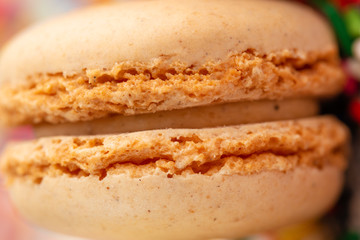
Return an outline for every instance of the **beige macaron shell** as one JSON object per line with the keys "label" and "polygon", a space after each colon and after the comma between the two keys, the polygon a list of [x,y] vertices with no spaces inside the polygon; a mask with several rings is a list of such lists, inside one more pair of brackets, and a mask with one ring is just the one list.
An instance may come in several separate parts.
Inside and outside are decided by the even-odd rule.
{"label": "beige macaron shell", "polygon": [[93,7],[72,13],[35,26],[20,34],[4,48],[0,61],[0,122],[4,125],[11,125],[89,121],[114,115],[135,115],[223,103],[296,98],[325,98],[339,93],[343,89],[344,78],[332,32],[325,20],[310,8],[293,2],[258,0],[238,0],[155,1],[131,1]]}
{"label": "beige macaron shell", "polygon": [[336,199],[341,189],[343,181],[343,172],[337,168],[330,166],[320,169],[306,167],[287,172],[268,171],[246,176],[236,175],[220,175],[206,176],[199,174],[169,178],[165,176],[148,176],[140,178],[131,178],[126,175],[110,175],[101,181],[96,177],[71,178],[66,176],[56,177],[45,177],[40,186],[28,181],[16,180],[10,190],[12,198],[22,214],[33,222],[47,228],[72,235],[104,240],[142,240],[153,239],[162,240],[173,239],[194,240],[214,238],[233,238],[271,229],[318,217],[330,208]]}
{"label": "beige macaron shell", "polygon": [[320,216],[333,205],[342,187],[347,151],[348,129],[332,116],[304,119],[240,125],[218,128],[196,129],[165,129],[113,135],[68,137],[50,137],[8,145],[2,157],[2,170],[8,181],[10,193],[16,205],[24,216],[43,227],[69,234],[98,239],[135,239],[184,239],[233,238],[275,228]]}
{"label": "beige macaron shell", "polygon": [[324,20],[307,7],[293,3],[259,0],[237,1],[233,0],[225,1],[187,1],[156,1],[126,2],[85,9],[78,13],[70,14],[33,27],[20,34],[4,48],[0,62],[0,81],[16,83],[26,80],[28,76],[33,76],[37,74],[51,74],[60,73],[66,76],[80,73],[84,70],[101,69],[111,69],[115,64],[128,61],[149,63],[159,58],[164,59],[170,62],[179,61],[189,65],[201,65],[206,62],[225,58],[232,54],[240,53],[251,48],[260,54],[269,54],[286,50],[298,51],[300,55],[311,51],[320,52],[334,51],[336,46],[330,29]]}

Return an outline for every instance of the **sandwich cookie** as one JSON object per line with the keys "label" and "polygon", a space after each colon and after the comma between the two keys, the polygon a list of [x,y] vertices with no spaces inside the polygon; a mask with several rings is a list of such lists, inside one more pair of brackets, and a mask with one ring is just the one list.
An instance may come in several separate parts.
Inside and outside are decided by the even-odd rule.
{"label": "sandwich cookie", "polygon": [[8,144],[1,158],[1,169],[6,178],[12,199],[19,210],[28,220],[51,230],[82,237],[111,240],[236,238],[319,217],[332,207],[342,188],[349,134],[347,128],[332,116],[318,116],[318,99],[333,96],[341,91],[344,83],[335,40],[328,24],[310,8],[291,2],[258,0],[254,1],[239,0],[161,1],[154,0],[115,3],[83,9],[32,27],[21,33],[5,46],[0,56],[0,121],[7,126],[33,124],[37,139]]}

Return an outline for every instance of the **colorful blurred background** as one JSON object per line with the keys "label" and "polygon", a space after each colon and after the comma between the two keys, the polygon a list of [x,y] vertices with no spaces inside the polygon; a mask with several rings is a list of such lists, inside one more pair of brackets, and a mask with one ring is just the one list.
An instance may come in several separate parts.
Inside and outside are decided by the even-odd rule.
{"label": "colorful blurred background", "polygon": [[[355,146],[360,146],[360,134],[359,130],[360,118],[360,11],[360,0],[299,0],[299,2],[310,5],[326,17],[332,26],[337,37],[343,60],[343,65],[348,78],[343,94],[330,102],[323,102],[322,112],[334,114],[347,123],[352,131],[354,151],[347,177],[347,184],[337,205],[326,217],[275,231],[245,238],[249,240],[327,240],[331,239],[360,240],[360,150]],[[0,0],[0,47],[15,34],[19,31],[36,22],[78,8],[93,4],[99,4],[117,0]],[[40,229],[21,219],[11,205],[0,176],[0,240],[74,240],[78,238],[63,236]],[[11,132],[0,129],[0,152],[7,141],[28,139],[33,136],[30,128],[25,127]]]}

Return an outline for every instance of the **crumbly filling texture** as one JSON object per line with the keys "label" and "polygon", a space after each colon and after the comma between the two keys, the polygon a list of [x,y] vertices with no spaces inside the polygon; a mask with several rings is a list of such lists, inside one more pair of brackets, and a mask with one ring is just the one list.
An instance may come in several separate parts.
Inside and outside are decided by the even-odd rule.
{"label": "crumbly filling texture", "polygon": [[150,113],[206,105],[216,103],[245,101],[267,99],[279,99],[299,97],[325,97],[335,94],[343,88],[343,74],[340,68],[336,50],[321,52],[301,52],[294,50],[286,50],[281,52],[265,55],[258,54],[256,50],[250,49],[241,53],[231,53],[226,60],[217,60],[209,61],[203,64],[190,64],[179,62],[169,62],[166,56],[160,56],[149,63],[131,62],[123,62],[115,64],[111,69],[85,69],[81,72],[70,76],[60,73],[34,74],[20,84],[13,85],[4,83],[0,90],[0,120],[6,124],[40,123],[45,122],[54,123],[86,121],[116,114],[131,115],[143,113]]}
{"label": "crumbly filling texture", "polygon": [[346,160],[348,133],[347,128],[337,120],[331,117],[318,117],[306,119],[234,126],[228,127],[205,129],[173,129],[148,131],[124,134],[82,137],[59,137],[45,138],[9,145],[2,156],[1,167],[10,184],[15,179],[30,179],[39,185],[44,177],[64,175],[76,177],[98,176],[100,180],[112,174],[126,174],[132,177],[141,177],[149,175],[165,175],[170,178],[180,175],[195,174],[211,175],[216,174],[238,174],[247,175],[269,170],[280,171],[289,171],[300,166],[309,166],[319,168],[330,165],[343,169],[346,167]]}

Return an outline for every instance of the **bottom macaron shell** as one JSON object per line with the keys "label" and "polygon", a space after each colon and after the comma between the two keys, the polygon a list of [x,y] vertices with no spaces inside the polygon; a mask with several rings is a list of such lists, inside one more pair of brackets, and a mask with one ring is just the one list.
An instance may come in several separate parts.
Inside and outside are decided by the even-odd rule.
{"label": "bottom macaron shell", "polygon": [[340,192],[343,182],[343,170],[331,165],[320,168],[301,166],[289,171],[265,171],[250,175],[226,175],[216,174],[209,176],[200,174],[176,175],[169,179],[167,174],[132,178],[124,174],[112,174],[100,181],[98,177],[92,176],[76,178],[63,175],[55,177],[45,176],[40,185],[26,179],[15,179],[10,189],[13,200],[25,217],[39,225],[63,233],[96,239],[118,240],[175,239],[235,238],[257,232],[276,228],[304,220],[318,217],[330,208]]}

